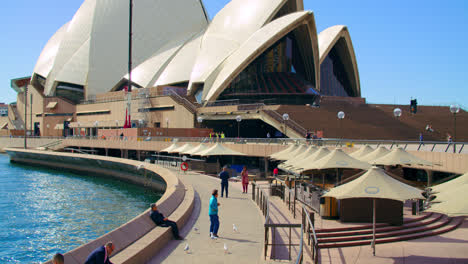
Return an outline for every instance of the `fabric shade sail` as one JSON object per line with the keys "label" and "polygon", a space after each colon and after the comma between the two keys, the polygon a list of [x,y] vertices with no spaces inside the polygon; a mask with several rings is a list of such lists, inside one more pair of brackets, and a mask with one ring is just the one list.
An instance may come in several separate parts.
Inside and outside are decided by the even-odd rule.
{"label": "fabric shade sail", "polygon": [[355,151],[350,154],[349,155],[354,158],[359,158],[370,153],[375,150],[373,148],[367,145],[364,146],[359,149],[360,150]]}
{"label": "fabric shade sail", "polygon": [[384,156],[390,152],[388,149],[382,146],[363,156],[359,157],[359,160],[367,162],[370,162],[374,160]]}
{"label": "fabric shade sail", "polygon": [[182,146],[171,151],[168,152],[171,153],[183,153],[188,150],[193,149],[193,146],[191,144],[187,143]]}
{"label": "fabric shade sail", "polygon": [[446,182],[433,187],[431,187],[433,192],[443,192],[453,190],[460,186],[464,184],[468,184],[468,172],[456,178]]}
{"label": "fabric shade sail", "polygon": [[373,167],[360,177],[350,182],[334,188],[329,191],[324,197],[333,197],[337,199],[360,198],[372,198],[389,199],[403,201],[410,199],[425,199],[422,195],[422,190],[416,188],[399,181],[386,174],[384,170],[376,167]]}
{"label": "fabric shade sail", "polygon": [[287,170],[293,170],[300,173],[300,172],[304,171],[303,168],[324,157],[330,153],[330,149],[329,151],[327,147],[320,147],[316,152],[299,162],[294,164],[294,166],[283,165],[277,166],[280,168]]}
{"label": "fabric shade sail", "polygon": [[305,171],[314,169],[318,170],[327,169],[340,168],[359,169],[366,170],[372,167],[368,162],[363,162],[351,157],[340,149],[335,149],[324,157],[309,165],[302,168]]}
{"label": "fabric shade sail", "polygon": [[227,155],[232,156],[245,156],[245,154],[232,150],[218,143],[216,143],[216,144],[209,148],[203,151],[196,153],[196,155],[205,156],[223,156]]}
{"label": "fabric shade sail", "polygon": [[276,159],[282,155],[286,153],[288,153],[294,150],[299,146],[294,144],[292,145],[291,145],[285,149],[275,153],[269,156],[272,159]]}
{"label": "fabric shade sail", "polygon": [[434,201],[440,201],[440,203],[432,204],[430,209],[426,210],[428,211],[440,213],[445,214],[450,217],[463,216],[468,216],[468,184],[463,184],[452,190],[440,193]]}
{"label": "fabric shade sail", "polygon": [[176,144],[178,143],[173,143],[173,144],[166,148],[160,151],[161,152],[168,152],[168,153],[174,150],[175,149],[179,148],[180,146]]}
{"label": "fabric shade sail", "polygon": [[371,161],[370,162],[375,165],[389,165],[387,166],[394,165],[422,165],[429,166],[433,164],[430,162],[417,157],[405,151],[404,149],[400,148],[396,148],[391,151],[387,154],[381,157]]}
{"label": "fabric shade sail", "polygon": [[283,153],[283,154],[279,155],[274,159],[278,160],[284,160],[284,161],[303,153],[304,152],[307,150],[307,147],[303,145],[299,145],[294,149],[288,152]]}
{"label": "fabric shade sail", "polygon": [[303,153],[296,156],[293,156],[282,164],[287,165],[295,166],[293,165],[300,162],[301,162],[305,159],[310,156],[318,150],[318,148],[314,146],[309,146]]}

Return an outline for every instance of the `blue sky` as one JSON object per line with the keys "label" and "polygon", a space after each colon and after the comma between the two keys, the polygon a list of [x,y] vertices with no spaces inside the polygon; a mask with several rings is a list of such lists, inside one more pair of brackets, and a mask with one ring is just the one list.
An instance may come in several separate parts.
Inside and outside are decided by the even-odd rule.
{"label": "blue sky", "polygon": [[[352,1],[346,0],[322,1],[304,0],[305,8],[314,12],[318,32],[337,24],[347,25],[351,34],[357,58],[361,81],[362,96],[372,103],[407,104],[411,97],[417,98],[419,104],[437,105],[460,104],[466,109],[468,105],[468,50],[467,46],[468,34],[468,0],[433,1],[411,0],[374,1],[368,0]],[[15,92],[10,87],[10,79],[30,75],[43,47],[58,28],[71,19],[84,0],[16,0],[14,1],[2,1],[2,15],[0,21],[1,42],[0,55],[2,62],[0,66],[0,102],[10,103],[16,100]],[[230,1],[227,0],[203,0],[210,17],[212,17]]]}

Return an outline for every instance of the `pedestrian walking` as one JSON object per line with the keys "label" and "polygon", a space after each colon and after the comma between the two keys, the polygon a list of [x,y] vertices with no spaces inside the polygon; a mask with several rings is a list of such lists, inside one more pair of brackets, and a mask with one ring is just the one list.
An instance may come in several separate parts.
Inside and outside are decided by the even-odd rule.
{"label": "pedestrian walking", "polygon": [[423,133],[419,133],[419,140],[420,144],[423,144],[423,140],[424,142],[423,137]]}
{"label": "pedestrian walking", "polygon": [[221,180],[221,197],[225,196],[224,195],[224,190],[226,193],[226,198],[228,198],[228,180],[230,176],[227,170],[227,166],[225,166],[224,165],[223,170],[219,175],[219,176]]}
{"label": "pedestrian walking", "polygon": [[243,193],[247,193],[248,189],[249,182],[248,173],[246,166],[243,166],[243,169],[241,173],[242,181]]}
{"label": "pedestrian walking", "polygon": [[273,170],[273,174],[275,178],[276,176],[277,178],[278,174],[279,171],[277,167]]}
{"label": "pedestrian walking", "polygon": [[218,232],[220,223],[219,222],[218,212],[218,208],[220,204],[217,199],[218,195],[218,190],[216,189],[214,190],[213,190],[209,205],[210,228],[210,237],[213,238],[218,238]]}

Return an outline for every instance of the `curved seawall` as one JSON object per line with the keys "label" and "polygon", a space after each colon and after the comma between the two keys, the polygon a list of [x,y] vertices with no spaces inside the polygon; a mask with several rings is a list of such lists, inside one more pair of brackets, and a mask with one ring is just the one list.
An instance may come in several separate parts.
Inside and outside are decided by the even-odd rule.
{"label": "curved seawall", "polygon": [[[14,149],[5,149],[12,162],[66,169],[84,173],[90,173],[104,177],[110,177],[140,185],[160,191],[165,193],[157,203],[159,209],[165,215],[175,219],[179,226],[183,225],[190,215],[193,208],[194,198],[193,190],[190,186],[186,189],[182,182],[170,171],[153,164],[143,163],[138,161],[107,157],[79,154],[51,152],[34,150]],[[93,250],[109,241],[113,241],[116,245],[116,250],[112,259],[114,263],[136,263],[148,259],[158,251],[165,243],[171,239],[169,228],[157,228],[148,216],[149,209],[127,223],[95,240],[66,253],[65,258],[67,264],[78,263],[83,263],[89,253]],[[151,242],[141,238],[148,234],[152,234]],[[131,247],[138,244],[138,248]]]}

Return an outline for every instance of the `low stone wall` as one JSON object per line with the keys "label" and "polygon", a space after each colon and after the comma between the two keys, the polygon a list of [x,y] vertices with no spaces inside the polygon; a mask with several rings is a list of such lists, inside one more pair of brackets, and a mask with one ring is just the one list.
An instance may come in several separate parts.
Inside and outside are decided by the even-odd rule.
{"label": "low stone wall", "polygon": [[[0,136],[0,152],[5,152],[4,148],[22,148],[24,145],[24,139],[25,138],[21,137]],[[43,146],[57,141],[61,139],[57,138],[50,138],[43,137],[39,138],[27,138],[27,144],[28,148],[35,148]]]}
{"label": "low stone wall", "polygon": [[[185,223],[192,211],[194,200],[193,190],[189,186],[188,191],[181,181],[170,171],[157,165],[131,160],[115,158],[80,154],[49,152],[45,151],[16,149],[8,148],[4,150],[10,155],[11,162],[23,163],[60,168],[110,177],[162,191],[166,190],[158,203],[158,208],[164,215],[169,216],[181,226]],[[152,256],[165,244],[171,239],[168,228],[155,228],[155,225],[149,217],[149,209],[127,223],[90,242],[64,254],[66,264],[83,263],[90,252],[109,241],[113,241],[116,247],[112,263],[134,263],[131,259],[148,259]],[[136,249],[134,245],[144,242],[141,238],[151,234],[151,241],[147,241],[145,247],[141,246]],[[151,173],[153,180],[149,185],[148,178]],[[159,241],[155,247],[154,241]],[[143,168],[137,168],[143,164]]]}

